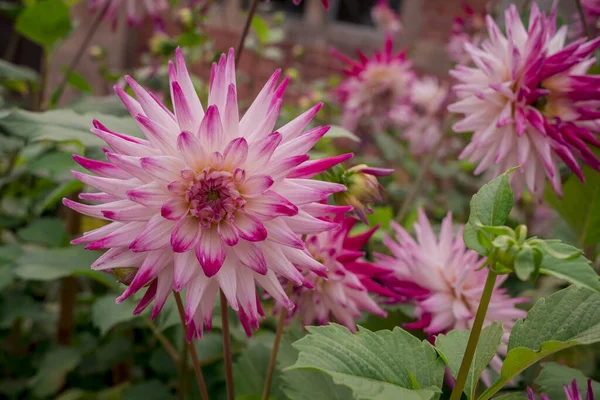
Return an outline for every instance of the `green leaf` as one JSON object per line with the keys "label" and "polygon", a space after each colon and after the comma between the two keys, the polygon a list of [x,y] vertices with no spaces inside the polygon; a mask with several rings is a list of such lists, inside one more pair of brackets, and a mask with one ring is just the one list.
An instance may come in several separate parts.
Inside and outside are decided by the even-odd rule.
{"label": "green leaf", "polygon": [[56,141],[70,141],[75,140],[87,147],[100,147],[106,144],[90,132],[92,125],[92,120],[96,118],[112,130],[136,136],[141,135],[133,119],[129,117],[123,118],[95,113],[79,114],[67,109],[62,109],[38,113],[21,110],[12,110],[0,118],[0,128],[8,134],[30,140],[39,140],[46,139]]}
{"label": "green leaf", "polygon": [[[258,395],[262,393],[270,356],[271,352],[271,348],[262,343],[258,343],[249,347],[235,362],[233,368],[236,396],[236,398],[245,396]],[[277,399],[283,399],[280,389],[280,372],[276,369],[274,375],[270,393],[270,398]]]}
{"label": "green leaf", "polygon": [[[583,254],[571,259],[560,259],[552,257],[545,248],[545,246],[540,246],[543,256],[540,268],[540,272],[544,274],[551,275],[577,285],[585,287],[600,292],[600,278],[591,265],[591,263]],[[572,254],[578,251],[578,249],[563,243],[551,241],[546,241],[546,246],[551,248],[553,251],[564,254]]]}
{"label": "green leaf", "polygon": [[559,198],[550,187],[548,188],[545,195],[546,200],[561,216],[565,220],[576,235],[578,239],[578,246],[582,248],[596,244],[600,241],[600,174],[588,167],[584,167],[583,172],[585,179],[585,183],[581,182],[575,175],[571,176],[563,186],[563,197]]}
{"label": "green leaf", "polygon": [[70,347],[58,347],[46,353],[36,374],[32,379],[29,384],[32,394],[36,397],[46,397],[54,394],[64,386],[66,378],[66,375],[77,367],[81,360],[81,354],[77,349]]}
{"label": "green leaf", "polygon": [[176,398],[166,385],[157,380],[151,380],[130,387],[123,390],[122,396],[122,400],[176,400]]}
{"label": "green leaf", "polygon": [[590,344],[600,341],[600,313],[596,312],[600,309],[600,294],[586,288],[571,286],[548,297],[538,300],[528,314],[526,320],[518,320],[513,327],[509,341],[507,355],[503,363],[500,378],[482,394],[479,400],[485,400],[489,399],[516,376],[536,362],[553,353],[580,344]]}
{"label": "green leaf", "polygon": [[[71,71],[66,82],[73,87],[83,92],[90,93],[94,90],[93,89],[87,79],[80,74],[75,71]],[[60,68],[64,74],[67,72],[67,67]]]}
{"label": "green leaf", "polygon": [[535,270],[534,252],[532,248],[528,246],[524,246],[519,252],[515,258],[514,267],[515,272],[518,278],[524,281],[529,280],[529,279]]}
{"label": "green leaf", "polygon": [[65,38],[71,31],[71,24],[68,5],[61,0],[40,0],[31,5],[18,15],[15,25],[16,31],[36,43],[46,48],[50,48],[58,41]]}
{"label": "green leaf", "polygon": [[91,313],[92,322],[96,327],[100,329],[101,335],[105,335],[109,330],[120,323],[126,322],[138,318],[133,313],[135,306],[134,302],[126,301],[120,304],[116,304],[115,300],[116,296],[113,294],[108,294],[93,302]]}
{"label": "green leaf", "polygon": [[0,81],[13,81],[36,82],[38,79],[38,73],[29,67],[13,64],[7,61],[0,59]]}
{"label": "green leaf", "polygon": [[[475,393],[481,374],[496,354],[501,342],[504,330],[501,322],[495,322],[483,330],[480,337],[469,372],[464,391],[468,399],[474,399]],[[468,330],[454,330],[445,335],[438,335],[435,342],[435,347],[450,369],[454,377],[457,377],[458,373],[467,345],[470,333]]]}
{"label": "green leaf", "polygon": [[345,327],[335,324],[321,327],[307,327],[309,335],[293,344],[300,352],[297,362],[288,369],[310,369],[324,372],[331,376],[335,383],[347,386],[351,389],[357,399],[386,399],[394,397],[410,400],[437,398],[443,381],[444,363],[437,355],[433,347],[426,341],[421,341],[399,327],[392,331],[384,330],[375,333],[361,327],[358,333],[353,334]]}
{"label": "green leaf", "polygon": [[258,15],[254,15],[251,23],[251,27],[256,36],[261,43],[262,44],[266,44],[269,38],[270,29],[268,25],[264,19]]}
{"label": "green leaf", "polygon": [[92,278],[108,286],[113,286],[114,279],[110,279],[106,274],[91,270],[90,266],[98,256],[97,252],[85,250],[79,247],[69,247],[65,248],[45,249],[30,249],[23,253],[16,261],[15,275],[25,280],[42,281],[49,281],[54,280],[68,276],[83,276]]}
{"label": "green leaf", "polygon": [[[569,385],[574,380],[576,380],[582,394],[586,391],[588,378],[579,370],[551,362],[541,364],[543,368],[538,377],[536,378],[535,383],[540,386],[539,392],[548,395],[550,399],[557,399],[564,398],[564,385]],[[592,386],[593,392],[597,394],[600,393],[600,383],[592,380]]]}
{"label": "green leaf", "polygon": [[527,395],[524,393],[516,392],[518,393],[512,392],[514,393],[510,393],[495,397],[494,396],[494,400],[514,400],[529,399]]}
{"label": "green leaf", "polygon": [[336,125],[332,125],[328,131],[323,138],[336,139],[349,139],[355,142],[361,142],[360,138],[345,128],[341,126]]}
{"label": "green leaf", "polygon": [[66,244],[67,236],[64,225],[64,222],[58,218],[50,217],[37,218],[29,225],[17,231],[17,234],[21,239],[32,243],[44,245],[51,247],[57,247]]}
{"label": "green leaf", "polygon": [[39,201],[34,208],[34,212],[38,215],[42,214],[46,210],[54,206],[61,201],[62,198],[67,197],[71,194],[82,189],[83,189],[83,183],[77,180],[73,180],[61,183],[53,189]]}
{"label": "green leaf", "polygon": [[73,161],[72,155],[64,152],[56,151],[45,154],[34,160],[26,166],[31,172],[37,176],[48,178],[52,180],[61,182],[74,180],[74,179],[70,171],[78,166]]}

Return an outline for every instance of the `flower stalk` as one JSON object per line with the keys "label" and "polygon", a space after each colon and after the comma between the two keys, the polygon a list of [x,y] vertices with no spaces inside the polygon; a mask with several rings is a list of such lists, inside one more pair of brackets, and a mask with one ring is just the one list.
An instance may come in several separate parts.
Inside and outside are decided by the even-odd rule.
{"label": "flower stalk", "polygon": [[220,292],[220,303],[222,323],[222,330],[225,366],[227,396],[228,400],[234,400],[235,396],[232,363],[232,355],[230,333],[228,314],[228,304],[227,299],[222,290]]}
{"label": "flower stalk", "polygon": [[253,1],[247,16],[240,40],[236,49],[236,55],[235,55],[238,65],[240,64],[240,60],[245,46],[245,40],[249,32],[251,25],[252,20],[258,6],[259,0],[253,0]]}
{"label": "flower stalk", "polygon": [[465,386],[468,375],[483,326],[488,308],[495,286],[497,274],[494,270],[494,266],[495,262],[489,262],[488,274],[485,285],[467,345],[452,394],[450,400],[460,400]]}

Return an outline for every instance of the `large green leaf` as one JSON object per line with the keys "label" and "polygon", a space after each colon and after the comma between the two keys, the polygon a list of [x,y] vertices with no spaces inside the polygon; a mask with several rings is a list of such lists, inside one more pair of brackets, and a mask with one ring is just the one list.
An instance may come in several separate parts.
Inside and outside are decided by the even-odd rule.
{"label": "large green leaf", "polygon": [[106,334],[111,329],[118,324],[135,319],[137,316],[133,314],[136,305],[131,301],[126,301],[120,304],[116,304],[115,300],[116,296],[113,294],[108,294],[94,301],[92,308],[92,323],[99,328],[102,335]]}
{"label": "large green leaf", "polygon": [[563,197],[559,198],[549,187],[547,191],[545,197],[547,201],[563,218],[578,237],[578,247],[584,247],[596,244],[600,241],[600,174],[588,167],[584,167],[583,172],[586,182],[582,182],[574,175],[569,178],[563,187]]}
{"label": "large green leaf", "polygon": [[548,297],[537,301],[525,320],[518,320],[512,329],[508,347],[508,352],[503,364],[500,377],[494,384],[485,391],[479,399],[486,400],[490,398],[515,377],[531,365],[549,355],[561,350],[580,344],[590,344],[600,341],[600,294],[583,287],[571,286]]}
{"label": "large green leaf", "polygon": [[361,327],[358,333],[353,334],[345,327],[335,324],[321,327],[308,327],[308,335],[293,345],[300,352],[297,362],[288,369],[311,369],[324,372],[331,376],[335,383],[347,386],[353,391],[355,397],[359,399],[386,399],[394,397],[405,399],[431,399],[437,397],[443,382],[444,363],[437,355],[433,347],[426,341],[421,341],[399,327],[392,331],[384,330],[375,333]]}
{"label": "large green leaf", "polygon": [[[550,254],[542,247],[543,256],[540,268],[540,272],[544,274],[551,275],[577,285],[586,287],[596,291],[600,292],[600,278],[591,265],[591,262],[582,254],[572,259],[557,259]],[[578,249],[560,242],[547,241],[546,245],[556,252],[563,254],[575,254]]]}
{"label": "large green leaf", "polygon": [[[543,368],[535,382],[540,388],[539,392],[548,395],[550,399],[559,399],[565,397],[564,386],[570,384],[574,380],[576,380],[582,394],[586,392],[588,378],[579,370],[551,362],[548,363],[541,364]],[[600,393],[600,382],[592,381],[593,392],[596,394]]]}
{"label": "large green leaf", "polygon": [[141,135],[133,119],[128,117],[118,117],[96,113],[78,114],[71,110],[61,109],[39,113],[20,110],[12,110],[8,113],[0,117],[0,129],[10,135],[32,140],[39,140],[44,139],[56,141],[79,141],[83,146],[100,147],[106,144],[90,132],[93,119],[97,119],[112,130],[132,135]]}
{"label": "large green leaf", "polygon": [[24,11],[19,14],[15,23],[15,28],[17,32],[43,47],[50,48],[58,41],[65,38],[71,32],[71,24],[69,12],[69,6],[63,0],[40,0],[27,7]]}
{"label": "large green leaf", "polygon": [[32,393],[36,397],[46,397],[54,394],[61,389],[65,382],[67,374],[77,366],[81,360],[81,354],[77,349],[70,347],[59,347],[49,351],[45,354],[36,374],[29,383]]}
{"label": "large green leaf", "polygon": [[89,277],[98,281],[108,286],[114,286],[114,279],[103,273],[91,270],[90,266],[98,256],[98,253],[93,251],[87,251],[79,247],[69,247],[65,248],[41,249],[30,249],[24,252],[16,261],[15,275],[25,280],[44,281],[49,281],[69,276],[80,276]]}
{"label": "large green leaf", "polygon": [[[488,365],[496,353],[501,344],[502,335],[505,333],[501,322],[495,322],[482,331],[474,356],[468,376],[464,391],[468,399],[474,398],[478,382],[482,372]],[[464,330],[454,330],[445,335],[438,335],[435,342],[435,347],[450,369],[454,377],[457,377],[468,342],[470,331]]]}
{"label": "large green leaf", "polygon": [[17,235],[22,239],[28,242],[53,247],[58,247],[67,243],[67,234],[64,226],[64,222],[58,218],[49,217],[37,218],[29,225],[17,231]]}
{"label": "large green leaf", "polygon": [[10,63],[7,61],[0,59],[0,81],[18,81],[33,82],[37,81],[38,77],[37,72],[27,67]]}
{"label": "large green leaf", "polygon": [[[235,385],[236,397],[240,397],[256,395],[260,396],[262,392],[271,353],[271,349],[262,343],[258,343],[246,349],[242,355],[238,358],[234,364],[233,369]],[[277,369],[274,374],[269,397],[273,399],[285,399],[280,390],[280,374]]]}
{"label": "large green leaf", "polygon": [[514,204],[514,195],[509,182],[509,177],[515,168],[513,168],[481,187],[477,193],[473,196],[470,202],[470,213],[468,222],[465,227],[463,237],[465,244],[470,248],[483,255],[487,254],[485,248],[477,238],[477,234],[489,236],[488,234],[480,231],[479,226],[501,226],[505,223]]}

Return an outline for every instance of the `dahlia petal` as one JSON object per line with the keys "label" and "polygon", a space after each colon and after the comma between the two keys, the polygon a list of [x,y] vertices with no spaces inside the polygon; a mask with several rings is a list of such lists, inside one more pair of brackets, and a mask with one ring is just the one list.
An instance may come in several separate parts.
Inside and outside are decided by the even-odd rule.
{"label": "dahlia petal", "polygon": [[144,286],[149,283],[157,277],[158,273],[168,266],[172,261],[171,253],[160,250],[157,251],[152,251],[147,253],[146,257],[137,272],[132,282],[122,294],[115,300],[118,304],[122,302],[133,294],[140,290]]}
{"label": "dahlia petal", "polygon": [[303,131],[309,123],[320,110],[323,106],[323,103],[318,103],[310,109],[294,119],[279,129],[278,128],[278,132],[282,135],[284,143],[288,141],[292,140],[301,135]]}
{"label": "dahlia petal", "polygon": [[182,170],[184,166],[180,160],[174,157],[166,156],[156,156],[152,157],[145,157],[141,158],[141,166],[145,171],[156,179],[163,182],[171,182],[179,179]]}
{"label": "dahlia petal", "polygon": [[334,223],[318,219],[313,217],[309,214],[302,210],[299,210],[298,214],[292,217],[289,217],[286,222],[291,229],[298,234],[314,234],[329,230],[334,229],[338,226]]}
{"label": "dahlia petal", "polygon": [[304,243],[298,235],[289,228],[285,222],[281,221],[273,221],[275,222],[264,221],[264,224],[267,230],[268,234],[268,240],[270,240],[280,244],[298,249],[304,249]]}
{"label": "dahlia petal", "polygon": [[190,281],[200,269],[200,267],[194,251],[189,251],[187,252],[174,254],[174,271],[173,290],[180,291],[187,286]]}
{"label": "dahlia petal", "polygon": [[171,197],[162,205],[161,210],[161,217],[174,221],[178,221],[184,217],[188,213],[189,209],[189,204],[184,198],[178,197]]}
{"label": "dahlia petal", "polygon": [[201,229],[200,236],[195,248],[197,258],[206,276],[210,278],[211,277],[218,273],[222,266],[226,255],[225,246],[218,234],[216,229]]}
{"label": "dahlia petal", "polygon": [[125,197],[125,192],[138,186],[140,183],[133,179],[129,180],[125,180],[101,177],[84,174],[78,171],[72,171],[73,176],[85,184],[95,188],[103,192],[120,196]]}
{"label": "dahlia petal", "polygon": [[155,214],[156,210],[145,206],[133,203],[134,204],[128,207],[118,209],[114,210],[103,210],[102,214],[108,219],[116,221],[146,221]]}
{"label": "dahlia petal", "polygon": [[237,166],[243,165],[248,155],[248,142],[243,138],[237,138],[229,142],[224,151],[224,166],[227,168],[233,168]]}
{"label": "dahlia petal", "polygon": [[90,159],[77,155],[73,155],[73,159],[80,165],[84,168],[93,173],[102,177],[109,178],[114,178],[122,180],[126,180],[131,178],[131,175],[112,164],[100,161]]}
{"label": "dahlia petal", "polygon": [[263,224],[254,217],[251,216],[246,213],[237,213],[235,217],[234,223],[238,231],[239,236],[244,239],[253,242],[257,242],[265,240],[267,236],[267,232]]}
{"label": "dahlia petal", "polygon": [[181,88],[194,116],[200,120],[203,118],[204,114],[203,108],[197,95],[189,74],[180,48],[176,48],[176,75],[175,77]]}
{"label": "dahlia petal", "polygon": [[299,167],[295,168],[291,173],[287,175],[287,178],[311,178],[338,164],[343,162],[353,157],[353,153],[348,153],[337,156],[318,160],[314,160],[306,162]]}
{"label": "dahlia petal", "polygon": [[218,232],[219,236],[223,242],[229,246],[235,246],[239,241],[239,237],[238,232],[234,224],[230,223],[226,221],[222,221],[218,226]]}
{"label": "dahlia petal", "polygon": [[100,202],[104,203],[108,202],[112,202],[116,201],[121,200],[122,197],[102,192],[96,192],[94,193],[82,193],[78,194],[78,198],[81,200]]}
{"label": "dahlia petal", "polygon": [[256,196],[260,196],[272,186],[274,182],[270,176],[263,174],[259,174],[251,177],[245,180],[240,186],[241,192],[246,196],[251,198]]}
{"label": "dahlia petal", "polygon": [[223,122],[224,131],[227,139],[231,139],[239,137],[239,119],[237,97],[236,89],[234,84],[229,84]]}
{"label": "dahlia petal", "polygon": [[284,197],[271,190],[266,190],[262,195],[249,199],[246,206],[248,211],[254,214],[258,214],[261,218],[270,219],[280,216],[295,216],[298,212],[298,207]]}
{"label": "dahlia petal", "polygon": [[207,156],[199,142],[194,135],[189,132],[184,131],[178,136],[177,143],[177,148],[181,153],[187,165],[193,168],[199,168]]}
{"label": "dahlia petal", "polygon": [[161,207],[164,202],[169,198],[169,194],[165,191],[163,186],[156,182],[152,182],[145,185],[139,186],[137,188],[133,189],[127,191],[126,194],[129,199],[130,200],[148,207]]}
{"label": "dahlia petal", "polygon": [[146,90],[141,87],[138,83],[129,76],[125,76],[125,79],[133,91],[140,105],[144,111],[144,115],[148,118],[156,122],[167,129],[171,132],[175,132],[179,131],[177,124],[171,115],[168,114],[163,107],[152,98]]}
{"label": "dahlia petal", "polygon": [[266,83],[240,121],[240,132],[253,132],[251,127],[262,121],[266,115],[274,89],[281,73],[281,70],[276,70]]}
{"label": "dahlia petal", "polygon": [[261,249],[257,244],[242,240],[237,245],[232,247],[233,250],[243,265],[259,274],[264,275],[267,273],[268,269],[267,262]]}
{"label": "dahlia petal", "polygon": [[152,178],[145,172],[141,166],[140,158],[138,157],[128,156],[111,152],[104,152],[107,160],[122,170],[127,172],[141,181],[147,183],[151,182]]}
{"label": "dahlia petal", "polygon": [[168,297],[172,290],[173,282],[173,268],[163,268],[159,273],[156,279],[157,283],[156,294],[151,314],[151,319],[154,320],[162,309]]}
{"label": "dahlia petal", "polygon": [[[168,154],[176,154],[176,137],[175,131],[168,132],[166,128],[155,121],[139,113],[135,118],[140,128],[144,135],[153,146]],[[178,133],[181,130],[177,130]]]}
{"label": "dahlia petal", "polygon": [[211,280],[201,274],[197,274],[190,282],[188,288],[186,292],[185,313],[186,317],[186,323],[189,324],[193,319],[205,293],[210,286]]}
{"label": "dahlia petal", "polygon": [[154,299],[156,295],[158,281],[154,280],[150,285],[144,294],[144,295],[136,307],[133,312],[134,315],[138,315],[142,313],[150,304]]}
{"label": "dahlia petal", "polygon": [[235,266],[229,263],[230,262],[225,262],[223,266],[219,272],[216,276],[218,282],[222,292],[227,299],[231,307],[235,311],[239,311],[239,305],[237,297],[237,277],[236,270]]}
{"label": "dahlia petal", "polygon": [[115,268],[130,267],[132,266],[137,267],[142,263],[146,256],[144,253],[134,253],[125,247],[119,247],[115,248],[112,248],[108,250],[97,259],[90,267],[94,270],[107,270]]}
{"label": "dahlia petal", "polygon": [[290,300],[286,294],[285,291],[278,280],[274,272],[269,270],[266,275],[262,276],[261,275],[255,276],[255,280],[268,292],[270,296],[283,306],[290,310],[294,308],[294,304]]}
{"label": "dahlia petal", "polygon": [[168,246],[170,234],[174,226],[174,222],[166,220],[159,215],[154,215],[148,222],[141,233],[133,240],[129,246],[129,249],[134,252],[145,252],[153,250],[157,250]]}
{"label": "dahlia petal", "polygon": [[223,144],[224,138],[223,128],[221,122],[221,120],[218,109],[214,106],[209,106],[200,126],[199,135],[200,141],[206,146],[206,150],[210,153],[220,150]]}
{"label": "dahlia petal", "polygon": [[103,226],[97,229],[83,233],[84,234],[80,237],[69,242],[74,245],[91,242],[102,238],[112,233],[116,230],[125,224],[118,222],[113,222]]}
{"label": "dahlia petal", "polygon": [[280,146],[279,146],[275,152],[275,158],[281,158],[283,155],[288,156],[297,155],[306,153],[329,131],[330,127],[328,125],[323,127],[317,127],[306,132],[297,138],[284,143]]}
{"label": "dahlia petal", "polygon": [[173,100],[173,105],[175,112],[175,114],[180,130],[192,132],[197,132],[199,128],[199,123],[198,125],[181,87],[178,82],[173,82],[171,85]]}
{"label": "dahlia petal", "polygon": [[183,253],[187,252],[195,246],[200,234],[200,226],[197,218],[189,216],[179,220],[175,225],[170,237],[170,241],[171,247],[175,253]]}

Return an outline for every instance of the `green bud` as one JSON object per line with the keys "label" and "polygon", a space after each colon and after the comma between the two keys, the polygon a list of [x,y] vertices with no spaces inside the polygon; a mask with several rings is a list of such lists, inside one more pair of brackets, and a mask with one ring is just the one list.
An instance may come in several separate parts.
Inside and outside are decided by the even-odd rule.
{"label": "green bud", "polygon": [[139,268],[127,267],[117,268],[112,269],[113,274],[117,279],[117,281],[127,286],[129,286],[135,277],[135,276]]}

